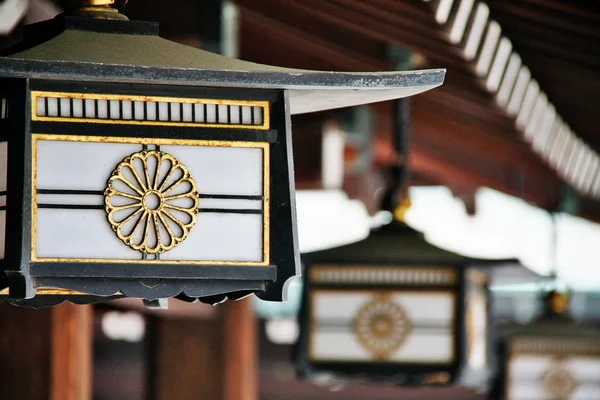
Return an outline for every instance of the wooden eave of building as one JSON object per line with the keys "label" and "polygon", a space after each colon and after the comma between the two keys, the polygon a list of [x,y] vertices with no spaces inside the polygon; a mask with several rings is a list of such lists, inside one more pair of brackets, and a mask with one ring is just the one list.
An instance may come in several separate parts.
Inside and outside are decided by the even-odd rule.
{"label": "wooden eave of building", "polygon": [[[496,21],[512,45],[562,119],[581,140],[577,152],[563,161],[562,170],[539,153],[517,125],[517,117],[498,104],[497,93],[491,93],[486,86],[486,76],[479,76],[476,71],[477,58],[466,60],[464,56],[465,39],[455,45],[448,40],[451,18],[463,1],[376,0],[365,2],[357,0],[235,0],[241,8],[241,59],[290,67],[366,71],[394,69],[389,57],[389,45],[410,49],[422,57],[424,67],[447,67],[446,81],[439,89],[413,97],[411,107],[410,165],[416,182],[448,185],[457,195],[472,195],[478,187],[488,187],[519,197],[548,210],[557,210],[567,186],[573,186],[578,195],[578,215],[600,222],[599,184],[600,180],[599,168],[591,159],[600,149],[600,138],[594,129],[600,117],[593,109],[600,97],[600,41],[595,39],[600,33],[600,8],[596,2],[581,7],[554,0],[546,2],[503,0],[489,2],[489,15],[486,21]],[[380,124],[377,134],[388,138],[391,147],[391,136],[385,131],[392,127],[393,109],[388,103],[374,107],[386,123]],[[450,23],[437,23],[435,12],[441,2],[450,3]],[[470,6],[473,10],[479,2],[474,0]],[[469,18],[473,19],[476,11],[471,11]]]}

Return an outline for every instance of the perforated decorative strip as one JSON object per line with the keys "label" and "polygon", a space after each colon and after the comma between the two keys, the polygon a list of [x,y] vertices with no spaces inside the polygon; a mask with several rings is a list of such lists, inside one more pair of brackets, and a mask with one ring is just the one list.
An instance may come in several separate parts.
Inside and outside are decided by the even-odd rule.
{"label": "perforated decorative strip", "polygon": [[456,273],[450,269],[431,267],[392,267],[354,266],[331,266],[315,266],[311,271],[311,280],[316,283],[325,284],[368,284],[381,285],[398,284],[421,285],[453,285],[456,281]]}
{"label": "perforated decorative strip", "polygon": [[262,101],[247,101],[208,99],[190,99],[144,96],[102,95],[96,94],[32,92],[33,120],[44,121],[104,123],[142,124],[151,125],[202,126],[228,128],[269,129],[269,115],[268,102]]}
{"label": "perforated decorative strip", "polygon": [[534,337],[528,338],[518,338],[512,343],[511,348],[513,352],[524,353],[541,353],[546,354],[550,353],[569,354],[600,355],[600,340],[596,339],[580,339],[574,340],[571,338],[556,338]]}

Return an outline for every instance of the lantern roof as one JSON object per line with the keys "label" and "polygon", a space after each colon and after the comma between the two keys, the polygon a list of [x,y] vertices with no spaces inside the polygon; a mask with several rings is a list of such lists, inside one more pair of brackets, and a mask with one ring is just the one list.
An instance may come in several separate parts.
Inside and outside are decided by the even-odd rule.
{"label": "lantern roof", "polygon": [[24,32],[24,40],[18,45],[8,50],[0,60],[0,76],[9,77],[138,83],[146,83],[267,89],[284,89],[288,91],[290,112],[298,114],[389,100],[410,96],[435,88],[444,82],[445,69],[384,72],[338,72],[292,69],[241,61],[169,41],[158,36],[158,24],[150,22],[104,20],[70,16],[62,14],[51,20],[27,26]]}
{"label": "lantern roof", "polygon": [[495,282],[508,283],[514,281],[520,282],[539,279],[538,275],[521,265],[517,259],[482,259],[464,256],[438,247],[428,242],[422,233],[413,229],[404,223],[395,221],[372,231],[366,239],[346,245],[330,249],[303,254],[303,256],[312,263],[339,263],[395,265],[399,264],[410,265],[447,265],[465,267],[493,267],[486,271],[490,279]]}
{"label": "lantern roof", "polygon": [[510,263],[517,262],[513,259],[480,259],[468,257],[440,248],[428,242],[422,233],[415,230],[403,223],[396,221],[373,230],[367,239],[339,247],[306,254],[311,260],[317,260],[321,262],[338,262],[342,260],[350,260],[363,263],[389,263],[442,264],[458,265]]}
{"label": "lantern roof", "polygon": [[[513,323],[503,324],[500,329],[500,335],[504,337],[512,337],[541,336],[549,338],[564,337],[577,337],[583,339],[595,339],[598,346],[595,351],[600,351],[600,329],[594,326],[579,322],[572,319],[568,312],[569,295],[559,293],[554,290],[541,297],[542,307],[542,312],[534,321],[525,324]],[[557,304],[556,299],[563,300],[561,304]]]}

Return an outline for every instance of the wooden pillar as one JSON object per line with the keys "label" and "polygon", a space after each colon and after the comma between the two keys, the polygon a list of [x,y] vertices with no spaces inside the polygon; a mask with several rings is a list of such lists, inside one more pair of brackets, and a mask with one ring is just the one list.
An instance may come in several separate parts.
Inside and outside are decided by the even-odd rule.
{"label": "wooden pillar", "polygon": [[224,360],[223,375],[224,400],[258,400],[258,376],[259,372],[258,361],[257,325],[252,305],[252,297],[237,301],[229,301],[222,305],[223,309]]}
{"label": "wooden pillar", "polygon": [[67,303],[56,307],[39,310],[35,310],[7,305],[0,306],[0,399],[57,400],[91,400],[92,340],[92,306],[78,306]]}
{"label": "wooden pillar", "polygon": [[[201,318],[152,318],[149,329],[151,335],[149,340],[150,368],[148,375],[149,392],[148,399],[156,400],[258,400],[258,372],[256,327],[251,298],[238,301],[228,301],[214,308],[218,315]],[[202,308],[203,304],[193,304]]]}
{"label": "wooden pillar", "polygon": [[92,369],[93,365],[92,350],[92,326],[93,310],[91,305],[75,305],[68,302],[51,309],[51,333],[51,373],[50,400],[80,400],[91,399],[92,389]]}
{"label": "wooden pillar", "polygon": [[[150,370],[148,372],[149,400],[222,400],[221,374],[222,356],[221,344],[222,336],[218,319],[214,318],[206,319],[184,319],[158,318],[154,317],[150,325],[151,337],[148,344],[151,357]],[[194,304],[199,308],[203,304]]]}

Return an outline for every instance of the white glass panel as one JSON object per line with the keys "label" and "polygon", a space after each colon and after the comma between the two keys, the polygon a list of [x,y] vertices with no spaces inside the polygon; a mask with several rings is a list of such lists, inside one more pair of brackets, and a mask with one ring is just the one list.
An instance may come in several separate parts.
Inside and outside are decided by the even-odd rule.
{"label": "white glass panel", "polygon": [[510,377],[529,376],[537,376],[543,373],[543,372],[548,366],[551,360],[551,357],[546,355],[517,355],[512,357],[509,367],[509,371],[508,373]]}
{"label": "white glass panel", "polygon": [[[430,294],[403,292],[399,291],[391,294],[391,300],[402,306],[410,323],[413,327],[400,348],[391,356],[390,360],[407,361],[450,362],[453,356],[453,336],[451,327],[453,315],[454,301],[449,293]],[[312,319],[315,324],[315,333],[311,339],[314,352],[312,356],[317,358],[342,360],[343,359],[366,360],[372,359],[372,354],[364,347],[360,343],[352,330],[353,322],[360,308],[373,299],[373,293],[362,291],[352,291],[328,292],[315,290],[312,300]],[[339,328],[332,332],[330,328],[323,328],[330,321],[334,321]],[[420,330],[419,326],[435,326],[435,329]]]}
{"label": "white glass panel", "polygon": [[138,120],[143,120],[144,118],[144,102],[140,101],[135,101],[134,104],[134,111],[135,119]]}
{"label": "white glass panel", "polygon": [[192,109],[193,105],[190,103],[183,103],[182,107],[183,111],[182,120],[185,122],[192,122]]}
{"label": "white glass panel", "polygon": [[122,119],[127,120],[131,120],[133,117],[132,102],[129,100],[123,100],[122,103],[122,113],[123,111]]}
{"label": "white glass panel", "polygon": [[47,101],[47,115],[50,116],[54,117],[58,116],[58,99],[56,98],[48,98]]}
{"label": "white glass panel", "polygon": [[257,125],[262,125],[263,123],[263,108],[261,107],[253,107],[254,120],[254,124]]}
{"label": "white glass panel", "polygon": [[218,105],[218,122],[221,123],[228,123],[228,106],[226,105]]}
{"label": "white glass panel", "polygon": [[91,99],[86,99],[85,102],[85,114],[86,118],[95,118],[96,114],[96,104],[95,100]]}
{"label": "white glass panel", "polygon": [[195,122],[205,122],[204,109],[204,105],[202,104],[194,104],[194,110],[195,118]]}
{"label": "white glass panel", "polygon": [[110,118],[113,119],[121,119],[120,110],[120,101],[118,100],[110,100]]}
{"label": "white glass panel", "polygon": [[249,261],[263,261],[263,216],[259,214],[226,214],[201,212],[197,215],[197,220],[187,239],[174,249],[161,255],[161,259],[168,260],[208,260]]}
{"label": "white glass panel", "polygon": [[206,107],[206,122],[210,123],[214,123],[217,122],[216,119],[216,105],[214,104],[207,104]]}
{"label": "white glass panel", "polygon": [[570,400],[597,400],[600,396],[600,384],[596,381],[592,383],[584,382],[586,383],[580,383],[574,391],[569,399]]}
{"label": "white glass panel", "polygon": [[252,107],[248,106],[242,106],[242,124],[251,124],[252,122]]}
{"label": "white glass panel", "polygon": [[547,395],[545,391],[537,381],[523,381],[519,382],[510,382],[507,398],[507,400],[539,400],[546,399]]}
{"label": "white glass panel", "polygon": [[231,117],[230,123],[233,124],[239,124],[241,123],[240,116],[240,106],[236,106],[232,105],[233,106],[229,106],[230,110],[230,119]]}
{"label": "white glass panel", "polygon": [[172,102],[168,104],[170,105],[171,116],[170,120],[173,121],[181,121],[181,114],[180,110],[181,104],[179,103]]}
{"label": "white glass panel", "polygon": [[[453,358],[452,337],[451,332],[434,334],[424,332],[410,333],[398,350],[391,355],[388,361],[407,362],[428,362],[451,363]],[[359,343],[350,325],[345,331],[343,327],[333,332],[316,328],[310,339],[312,351],[311,358],[325,360],[345,360],[368,361],[373,359],[373,355]]]}
{"label": "white glass panel", "polygon": [[107,100],[97,100],[97,110],[98,118],[102,118],[103,119],[108,118],[108,104]]}
{"label": "white glass panel", "polygon": [[0,142],[0,192],[3,192],[7,190],[7,171],[8,167],[7,160],[7,142]]}
{"label": "white glass panel", "polygon": [[51,141],[39,140],[37,144],[37,187],[43,189],[75,189],[104,190],[108,179],[113,170],[124,158],[133,153],[141,150],[141,145],[133,144],[99,143],[91,143],[60,141]]}
{"label": "white glass panel", "polygon": [[104,205],[104,195],[84,195],[76,194],[78,195],[70,194],[37,194],[36,200],[38,204],[60,204],[83,205]]}
{"label": "white glass panel", "polygon": [[106,218],[106,213],[102,210],[43,209],[37,211],[37,257],[68,258],[93,258],[140,259],[140,253],[131,249],[120,241],[112,230]]}
{"label": "white glass panel", "polygon": [[158,116],[160,121],[168,121],[169,119],[169,103],[165,102],[159,102],[158,105]]}
{"label": "white glass panel", "polygon": [[60,104],[60,116],[63,117],[71,117],[71,112],[70,99],[68,98],[61,98],[60,100],[59,98]]}
{"label": "white glass panel", "polygon": [[200,198],[200,206],[201,208],[240,209],[249,209],[258,210],[262,209],[263,204],[261,200],[251,200],[229,199]]}
{"label": "white glass panel", "polygon": [[171,154],[182,162],[189,170],[197,184],[198,192],[203,194],[258,195],[262,195],[263,164],[262,149],[258,148],[210,147],[199,147],[163,145],[160,150]]}
{"label": "white glass panel", "polygon": [[150,102],[150,101],[146,103],[146,119],[150,121],[155,121],[157,118],[157,107],[156,102]]}
{"label": "white glass panel", "polygon": [[83,100],[81,99],[73,99],[72,102],[73,109],[72,110],[72,116],[76,118],[79,118],[83,117]]}
{"label": "white glass panel", "polygon": [[[36,115],[39,116],[46,116],[46,111],[45,98],[41,97],[37,97],[36,100]],[[2,104],[2,114],[4,114],[3,105],[4,104]],[[5,103],[4,102],[4,99],[2,99],[2,103]],[[4,118],[4,115],[1,117]]]}
{"label": "white glass panel", "polygon": [[5,195],[0,195],[0,207],[2,206],[6,206],[7,196]]}
{"label": "white glass panel", "polygon": [[0,210],[0,259],[4,259],[5,251],[5,245],[6,215],[6,211],[4,210]]}
{"label": "white glass panel", "polygon": [[594,380],[600,384],[600,357],[595,358],[589,357],[574,357],[569,358],[565,363],[565,367],[574,375],[578,377],[587,379]]}
{"label": "white glass panel", "polygon": [[[446,293],[434,294],[413,294],[405,292],[400,292],[393,295],[392,299],[403,307],[406,313],[408,318],[416,323],[420,321],[429,321],[441,326],[450,326],[453,314],[454,301],[450,295]],[[362,292],[344,292],[332,293],[320,293],[315,296],[313,314],[316,320],[340,319],[341,320],[351,321],[360,307],[372,298],[372,293]]]}

